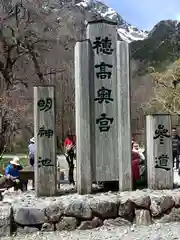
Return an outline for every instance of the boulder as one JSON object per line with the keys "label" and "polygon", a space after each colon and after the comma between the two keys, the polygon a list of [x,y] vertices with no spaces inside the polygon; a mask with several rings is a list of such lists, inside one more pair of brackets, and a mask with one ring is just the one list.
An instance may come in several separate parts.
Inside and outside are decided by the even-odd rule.
{"label": "boulder", "polygon": [[13,209],[14,213],[14,219],[15,223],[19,224],[23,226],[33,226],[42,225],[45,221],[45,215],[43,210],[41,209],[29,207],[19,207],[15,209]]}
{"label": "boulder", "polygon": [[151,203],[151,199],[150,196],[144,195],[145,196],[140,196],[134,197],[131,199],[134,204],[135,204],[136,208],[141,208],[141,209],[143,208],[149,210],[150,208]]}
{"label": "boulder", "polygon": [[20,234],[24,234],[25,236],[25,234],[34,233],[39,231],[39,229],[35,227],[23,227],[25,228],[18,226],[17,230],[15,231]]}
{"label": "boulder", "polygon": [[62,202],[58,201],[60,202],[54,202],[54,203],[49,205],[49,206],[45,208],[45,215],[47,219],[47,222],[51,222],[54,223],[59,222],[59,221],[61,217],[64,213],[65,207]]}
{"label": "boulder", "polygon": [[151,216],[149,210],[142,209],[139,209],[135,210],[135,217],[134,221],[136,225],[150,225],[152,222]]}
{"label": "boulder", "polygon": [[131,201],[133,200],[127,199],[121,199],[120,202],[118,213],[119,216],[128,220],[129,221],[133,221],[134,216],[135,212],[134,214],[135,208],[135,204]]}
{"label": "boulder", "polygon": [[172,208],[174,205],[174,201],[172,197],[173,196],[163,195],[161,196],[151,196],[151,204],[150,208],[152,216],[159,216],[163,213],[164,213],[168,210]]}
{"label": "boulder", "polygon": [[66,208],[64,212],[65,215],[67,216],[71,216],[84,219],[91,219],[92,217],[92,211],[90,207],[90,206],[87,201],[79,200],[75,200],[71,202]]}
{"label": "boulder", "polygon": [[102,220],[97,217],[96,217],[91,221],[85,221],[81,222],[80,227],[79,225],[78,230],[86,230],[96,228],[102,226],[103,224]]}
{"label": "boulder", "polygon": [[118,216],[118,207],[117,203],[109,200],[110,201],[102,200],[98,200],[92,199],[94,200],[90,201],[90,207],[92,210],[92,212],[94,216],[97,216],[104,219],[107,218],[113,218]]}
{"label": "boulder", "polygon": [[66,230],[71,231],[76,229],[78,222],[76,218],[74,217],[65,217],[65,216],[59,221],[61,222],[56,223],[56,229],[57,231],[61,231]]}
{"label": "boulder", "polygon": [[51,232],[55,230],[55,228],[54,224],[50,223],[44,223],[42,226],[41,231],[46,232]]}
{"label": "boulder", "polygon": [[174,201],[174,205],[176,208],[180,207],[180,192],[178,193],[176,193],[172,195],[173,201]]}
{"label": "boulder", "polygon": [[11,206],[7,205],[4,205],[0,206],[0,237],[7,236],[9,236],[11,233],[12,215],[12,211]]}
{"label": "boulder", "polygon": [[131,223],[127,220],[120,217],[113,219],[108,219],[104,220],[103,225],[108,226],[119,226],[117,227],[121,226],[126,225],[131,225]]}
{"label": "boulder", "polygon": [[176,207],[172,208],[170,212],[167,214],[165,214],[159,219],[158,220],[154,219],[156,222],[162,223],[175,222],[179,222],[180,220],[180,209],[178,208],[174,208]]}

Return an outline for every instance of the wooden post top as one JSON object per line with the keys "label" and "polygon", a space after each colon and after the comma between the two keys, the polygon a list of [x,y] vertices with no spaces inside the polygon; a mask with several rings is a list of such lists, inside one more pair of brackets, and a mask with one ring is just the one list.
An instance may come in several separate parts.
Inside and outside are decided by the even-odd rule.
{"label": "wooden post top", "polygon": [[99,19],[99,20],[88,21],[87,25],[93,24],[104,23],[112,25],[117,25],[117,22],[107,20],[103,19]]}

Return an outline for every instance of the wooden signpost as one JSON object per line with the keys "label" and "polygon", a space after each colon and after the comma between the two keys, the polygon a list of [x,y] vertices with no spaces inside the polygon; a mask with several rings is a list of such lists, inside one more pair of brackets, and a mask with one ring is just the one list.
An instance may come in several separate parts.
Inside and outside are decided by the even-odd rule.
{"label": "wooden signpost", "polygon": [[152,189],[173,189],[173,172],[172,149],[171,126],[171,116],[167,114],[157,114],[155,115],[150,115],[146,116],[146,135],[147,157],[147,167],[148,187]]}
{"label": "wooden signpost", "polygon": [[117,138],[118,146],[118,151],[119,173],[119,190],[122,191],[131,190],[132,188],[132,145],[131,122],[131,103],[130,80],[130,67],[129,48],[129,44],[125,42],[119,41],[117,43],[117,101],[118,105],[117,114],[118,112],[117,118],[119,122],[118,126],[118,140]]}
{"label": "wooden signpost", "polygon": [[92,142],[91,135],[92,130],[91,119],[91,110],[90,91],[92,79],[92,74],[91,70],[92,64],[92,58],[90,44],[91,43],[87,40],[81,42],[77,42],[75,48],[75,88],[76,96],[75,94],[76,110],[76,141],[77,163],[76,167],[77,169],[77,175],[76,173],[77,181],[77,189],[78,193],[82,194],[91,193],[92,187],[92,167],[93,151],[91,143]]}
{"label": "wooden signpost", "polygon": [[37,196],[52,196],[56,194],[57,184],[56,185],[57,177],[56,151],[56,141],[55,118],[55,90],[54,86],[35,86],[34,89],[34,129],[36,149],[35,160],[35,190]]}
{"label": "wooden signpost", "polygon": [[[131,170],[131,139],[130,116],[130,99],[129,72],[129,50],[127,45],[120,45],[117,41],[117,28],[116,23],[103,20],[88,22],[87,31],[87,41],[76,43],[75,52],[75,75],[76,97],[76,126],[77,148],[77,189],[79,193],[87,193],[91,192],[91,187],[92,181],[120,181],[120,190],[131,190],[132,185]],[[119,127],[121,123],[127,128],[125,133],[123,127]],[[117,58],[120,65],[117,68]],[[120,107],[124,110],[119,110]],[[123,92],[121,89],[123,86]]]}
{"label": "wooden signpost", "polygon": [[94,63],[91,67],[91,70],[94,74],[93,78],[94,82],[94,97],[93,101],[94,111],[94,116],[93,123],[95,127],[95,143],[94,141],[95,157],[96,181],[111,181],[119,179],[118,165],[117,140],[117,126],[118,122],[117,115],[117,78],[116,76],[117,72],[116,49],[117,34],[116,27],[117,29],[116,23],[104,21],[94,21],[88,23],[87,30],[87,39],[89,39],[93,50],[94,59]]}

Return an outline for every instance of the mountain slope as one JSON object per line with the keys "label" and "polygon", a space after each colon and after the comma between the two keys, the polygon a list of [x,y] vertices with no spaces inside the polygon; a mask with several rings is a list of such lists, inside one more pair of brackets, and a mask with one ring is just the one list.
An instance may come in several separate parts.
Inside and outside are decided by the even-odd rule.
{"label": "mountain slope", "polygon": [[147,38],[142,41],[136,41],[131,43],[132,53],[133,60],[134,59],[148,62],[154,66],[164,65],[164,62],[168,62],[170,63],[178,58],[179,58],[180,54],[179,49],[180,51],[180,39],[179,35],[180,31],[180,24],[178,21],[168,20],[163,20],[154,26],[154,27],[149,33]]}
{"label": "mountain slope", "polygon": [[144,40],[148,35],[148,33],[149,32],[140,30],[133,26],[128,23],[124,20],[122,18],[117,12],[103,3],[99,1],[91,0],[83,0],[85,1],[80,1],[80,2],[75,5],[77,5],[84,8],[88,11],[99,13],[102,18],[107,19],[112,21],[116,21],[118,24],[118,32],[120,36],[121,39],[125,41],[130,42],[140,40]]}

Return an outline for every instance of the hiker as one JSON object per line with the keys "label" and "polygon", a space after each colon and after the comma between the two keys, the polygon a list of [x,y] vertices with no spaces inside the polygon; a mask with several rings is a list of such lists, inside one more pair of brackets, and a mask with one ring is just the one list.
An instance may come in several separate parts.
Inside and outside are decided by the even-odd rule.
{"label": "hiker", "polygon": [[6,168],[5,171],[5,176],[1,178],[0,179],[0,188],[9,188],[14,187],[14,190],[18,190],[19,189],[23,191],[23,181],[19,179],[20,175],[20,170],[24,169],[23,168],[19,163],[19,157],[15,156],[10,162]]}
{"label": "hiker", "polygon": [[172,146],[173,162],[173,168],[177,170],[179,169],[179,155],[180,149],[178,149],[180,146],[180,138],[178,134],[177,135],[177,131],[176,128],[173,128],[172,131]]}
{"label": "hiker", "polygon": [[[30,140],[30,144],[28,146],[28,157],[29,163],[31,167],[34,167],[35,155],[35,149],[36,151],[35,144],[35,139],[33,136]],[[34,179],[32,182],[32,190],[34,190],[35,184]]]}
{"label": "hiker", "polygon": [[140,163],[140,155],[138,151],[134,148],[134,146],[136,143],[137,142],[133,142],[132,145],[132,171],[133,179],[133,183],[137,181],[138,179],[139,181],[140,175],[139,167]]}
{"label": "hiker", "polygon": [[33,167],[34,166],[35,152],[35,138],[34,137],[30,139],[30,144],[28,146],[28,154],[29,164]]}
{"label": "hiker", "polygon": [[69,166],[69,172],[68,177],[69,183],[75,185],[73,174],[74,170],[74,165],[73,161],[75,157],[75,142],[73,136],[73,135],[68,134],[64,142],[64,144],[65,156]]}

